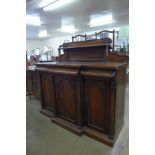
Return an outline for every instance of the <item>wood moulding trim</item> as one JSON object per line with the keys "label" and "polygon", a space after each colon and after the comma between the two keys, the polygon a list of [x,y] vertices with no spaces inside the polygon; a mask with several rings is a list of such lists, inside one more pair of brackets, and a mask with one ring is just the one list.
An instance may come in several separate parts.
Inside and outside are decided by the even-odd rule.
{"label": "wood moulding trim", "polygon": [[51,112],[48,110],[44,109],[40,109],[40,113],[41,113],[49,117],[50,117],[50,118],[55,116],[53,112]]}
{"label": "wood moulding trim", "polygon": [[48,70],[48,73],[59,74],[68,75],[72,75],[76,76],[78,73],[78,71],[73,71],[59,70]]}
{"label": "wood moulding trim", "polygon": [[[95,45],[96,44],[92,45],[77,45],[79,46],[74,45],[62,48],[65,50],[66,49],[73,49],[78,48],[76,49],[82,48],[95,47],[102,47],[100,46],[106,47],[104,46],[112,47],[108,44],[101,44],[103,43],[99,44]],[[76,43],[77,43],[77,42],[76,41]]]}
{"label": "wood moulding trim", "polygon": [[83,130],[84,134],[94,139],[107,145],[111,147],[113,147],[113,145],[114,141],[110,139],[109,138],[107,135],[102,132],[97,131],[93,129],[87,128],[89,127],[84,127]]}
{"label": "wood moulding trim", "polygon": [[48,72],[48,68],[41,68],[38,67],[37,66],[36,71],[41,72]]}
{"label": "wood moulding trim", "polygon": [[80,74],[84,76],[97,77],[107,78],[111,79],[112,78],[116,75],[115,74],[114,72],[110,73],[106,72],[108,73],[104,72],[99,73],[97,72],[93,72],[89,71],[91,72],[87,71],[81,71],[81,73]]}
{"label": "wood moulding trim", "polygon": [[76,134],[77,135],[81,136],[83,131],[82,132],[82,128],[81,130],[77,125],[74,125],[74,124],[67,121],[58,117],[53,117],[51,120],[52,122],[70,131]]}
{"label": "wood moulding trim", "polygon": [[65,115],[59,114],[59,118],[61,118],[65,120],[75,124],[77,122],[74,120],[69,118],[64,116]]}

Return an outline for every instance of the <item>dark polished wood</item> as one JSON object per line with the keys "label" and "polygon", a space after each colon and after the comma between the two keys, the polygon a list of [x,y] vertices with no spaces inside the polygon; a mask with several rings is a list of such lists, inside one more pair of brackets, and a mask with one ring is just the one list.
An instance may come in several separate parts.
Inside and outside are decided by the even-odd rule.
{"label": "dark polished wood", "polygon": [[[52,117],[52,121],[61,126],[79,135],[83,133],[100,141],[110,146],[112,146],[116,138],[119,133],[123,123],[125,95],[125,81],[126,67],[127,63],[123,62],[110,62],[106,63],[102,62],[91,62],[87,63],[73,62],[68,63],[64,62],[57,62],[53,63],[42,63],[38,64],[36,69],[40,74],[44,74],[41,76],[41,81],[48,80],[47,76],[52,79],[47,82],[42,82],[42,108],[54,113],[54,117]],[[98,135],[103,135],[101,137]]]}
{"label": "dark polished wood", "polygon": [[[110,52],[110,48],[111,49],[115,48],[110,45],[112,44],[107,43],[106,40],[91,40],[87,41],[82,41],[76,42],[64,43],[59,49],[59,58],[57,58],[57,60],[62,61],[73,62],[77,61],[88,62],[93,62],[91,61],[97,62],[101,61],[101,62],[105,61],[116,62],[127,62],[129,61],[129,57],[128,55],[120,54],[120,52],[116,51]],[[61,54],[61,52],[63,49],[64,54]],[[105,50],[107,49],[108,51]]]}
{"label": "dark polished wood", "polygon": [[40,99],[40,87],[39,74],[35,71],[35,67],[30,67],[32,68],[28,67],[27,66],[26,74],[26,78],[27,88],[29,95],[32,95],[37,98]]}
{"label": "dark polished wood", "polygon": [[59,77],[61,76],[55,78],[56,93],[58,116],[73,123],[75,123],[77,122],[76,109],[77,111],[76,94],[76,80],[68,77]]}
{"label": "dark polished wood", "polygon": [[[121,55],[115,52],[110,52],[111,45],[106,43],[102,40],[95,40],[88,42],[90,41],[68,43],[64,43],[59,49],[60,58],[58,62],[53,62],[37,63],[36,71],[38,72],[40,78],[41,88],[41,111],[47,111],[52,114],[51,121],[65,128],[78,135],[85,134],[97,140],[112,147],[119,134],[123,125],[124,115],[125,90],[126,82],[126,69],[128,65],[129,58],[125,55]],[[61,56],[61,51],[62,49],[65,55]]]}
{"label": "dark polished wood", "polygon": [[53,90],[54,88],[53,78],[51,74],[45,73],[40,73],[41,79],[40,77],[41,87],[42,100],[41,102],[42,108],[40,112],[41,112],[49,116],[54,116],[55,112],[55,95]]}

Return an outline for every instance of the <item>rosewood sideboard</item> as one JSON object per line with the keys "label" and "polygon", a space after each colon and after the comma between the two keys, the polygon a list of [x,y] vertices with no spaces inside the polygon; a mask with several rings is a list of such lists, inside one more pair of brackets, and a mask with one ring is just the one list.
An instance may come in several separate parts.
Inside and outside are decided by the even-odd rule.
{"label": "rosewood sideboard", "polygon": [[[106,43],[104,40],[93,40],[89,41],[84,41],[65,43],[59,47],[59,61],[55,62],[46,63],[37,63],[36,71],[38,72],[40,81],[41,91],[41,112],[51,117],[51,121],[69,130],[78,135],[84,134],[112,147],[123,126],[124,116],[125,90],[126,82],[126,70],[128,63],[128,56],[124,55],[120,55],[115,52],[110,52],[111,45]],[[61,54],[61,50],[63,50],[63,55]]]}

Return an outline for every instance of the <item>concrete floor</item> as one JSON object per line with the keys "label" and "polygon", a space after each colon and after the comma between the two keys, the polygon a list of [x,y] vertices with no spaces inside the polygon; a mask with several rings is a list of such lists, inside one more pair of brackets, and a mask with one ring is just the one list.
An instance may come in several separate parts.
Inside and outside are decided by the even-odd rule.
{"label": "concrete floor", "polygon": [[127,87],[126,92],[125,114],[124,118],[125,122],[125,123],[123,128],[113,148],[107,146],[99,142],[84,135],[80,137],[66,130],[51,122],[49,118],[39,113],[40,105],[40,101],[32,97],[31,102],[28,97],[27,100],[26,108],[27,106],[26,114],[27,112],[26,121],[26,132],[27,130],[26,139],[27,139],[26,144],[27,144],[26,149],[26,155],[129,155],[129,103],[129,92]]}

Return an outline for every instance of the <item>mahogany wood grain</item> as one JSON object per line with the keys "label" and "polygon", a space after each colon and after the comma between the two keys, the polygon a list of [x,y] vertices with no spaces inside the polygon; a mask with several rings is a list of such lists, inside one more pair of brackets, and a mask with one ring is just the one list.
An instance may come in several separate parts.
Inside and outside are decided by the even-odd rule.
{"label": "mahogany wood grain", "polygon": [[[59,48],[59,52],[60,56],[57,62],[43,63],[36,63],[37,67],[36,70],[40,76],[41,88],[41,110],[49,111],[55,115],[51,117],[53,122],[65,128],[78,135],[85,134],[101,142],[110,146],[113,146],[120,132],[123,125],[124,115],[125,92],[126,78],[126,69],[128,65],[129,57],[125,55],[121,55],[118,53],[110,52],[111,45],[107,45],[103,40],[88,41],[82,42],[65,43]],[[61,50],[65,53],[61,56]],[[108,54],[106,50],[108,46]]]}

